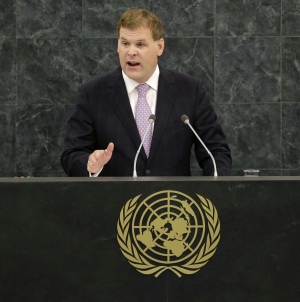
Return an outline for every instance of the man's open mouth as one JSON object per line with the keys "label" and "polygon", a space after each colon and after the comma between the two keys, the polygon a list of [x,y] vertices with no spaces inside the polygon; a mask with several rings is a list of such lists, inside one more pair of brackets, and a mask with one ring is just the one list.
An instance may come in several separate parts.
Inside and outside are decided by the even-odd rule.
{"label": "man's open mouth", "polygon": [[134,62],[127,62],[128,65],[132,67],[140,65],[140,63]]}

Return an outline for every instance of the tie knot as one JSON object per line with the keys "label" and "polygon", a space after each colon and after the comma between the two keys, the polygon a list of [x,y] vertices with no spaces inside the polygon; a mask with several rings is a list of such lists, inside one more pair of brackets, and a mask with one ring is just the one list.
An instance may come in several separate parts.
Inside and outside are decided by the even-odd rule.
{"label": "tie knot", "polygon": [[148,84],[144,83],[143,84],[139,84],[136,88],[138,92],[138,95],[141,96],[145,96],[150,87]]}

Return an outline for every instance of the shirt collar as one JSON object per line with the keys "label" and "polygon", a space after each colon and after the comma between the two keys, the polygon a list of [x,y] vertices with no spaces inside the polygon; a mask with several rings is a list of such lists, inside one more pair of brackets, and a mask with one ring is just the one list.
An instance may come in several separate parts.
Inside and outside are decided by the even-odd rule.
{"label": "shirt collar", "polygon": [[[151,77],[145,82],[153,89],[157,91],[158,87],[158,85],[159,73],[160,73],[158,65],[157,65],[155,70]],[[128,94],[132,92],[140,83],[137,82],[127,76],[122,70],[123,79],[124,79],[127,91]]]}

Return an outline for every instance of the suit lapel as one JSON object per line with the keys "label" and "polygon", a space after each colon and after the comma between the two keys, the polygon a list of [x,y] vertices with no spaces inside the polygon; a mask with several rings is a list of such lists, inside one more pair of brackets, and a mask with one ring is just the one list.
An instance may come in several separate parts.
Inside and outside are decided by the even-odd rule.
{"label": "suit lapel", "polygon": [[174,105],[176,96],[178,91],[177,91],[174,78],[170,74],[168,71],[160,67],[160,74],[159,79],[157,100],[156,109],[156,118],[151,146],[149,157],[148,161],[150,162],[154,156],[163,134],[169,118],[171,112]]}
{"label": "suit lapel", "polygon": [[[121,70],[119,67],[111,79],[109,83],[111,90],[111,94],[112,104],[116,113],[132,140],[137,150],[140,143],[140,138],[134,117],[132,111],[125,84],[122,75]],[[143,152],[145,157],[146,157],[145,151]]]}

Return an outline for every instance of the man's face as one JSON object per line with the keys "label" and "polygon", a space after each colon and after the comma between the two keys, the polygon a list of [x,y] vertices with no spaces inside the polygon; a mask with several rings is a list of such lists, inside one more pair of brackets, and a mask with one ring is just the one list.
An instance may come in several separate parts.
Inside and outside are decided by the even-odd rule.
{"label": "man's face", "polygon": [[164,48],[164,40],[162,39],[154,42],[151,31],[147,28],[142,26],[138,28],[133,30],[121,27],[119,32],[118,47],[119,58],[122,69],[127,76],[132,79],[139,83],[143,83],[147,81],[151,76],[155,70],[158,60],[158,56],[162,55]]}

